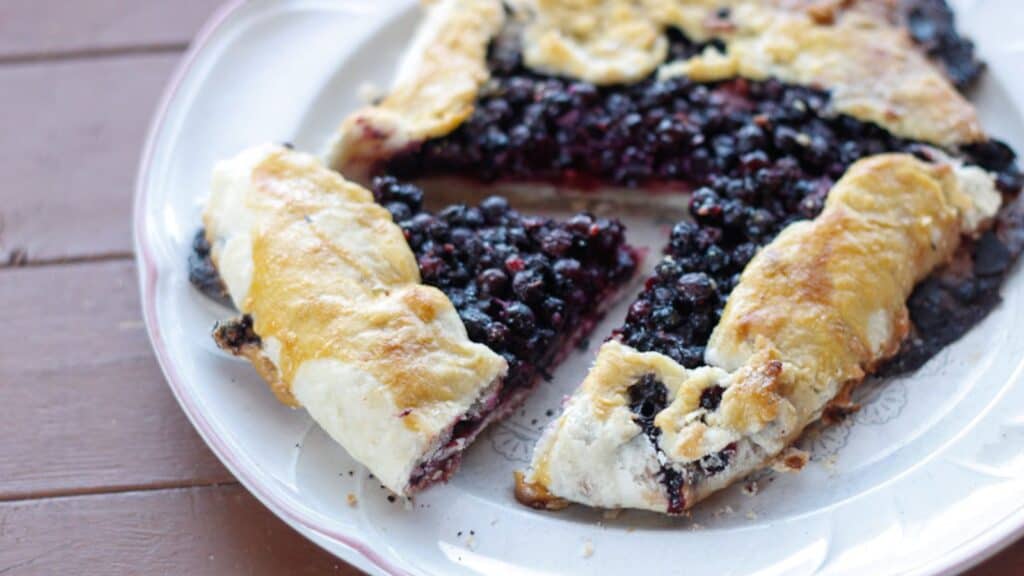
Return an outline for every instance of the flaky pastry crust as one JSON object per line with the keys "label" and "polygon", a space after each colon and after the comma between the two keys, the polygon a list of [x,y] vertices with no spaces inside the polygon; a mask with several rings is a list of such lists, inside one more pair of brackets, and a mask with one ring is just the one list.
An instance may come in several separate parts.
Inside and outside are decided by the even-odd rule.
{"label": "flaky pastry crust", "polygon": [[483,345],[471,342],[451,301],[438,289],[421,284],[416,261],[401,231],[384,208],[375,203],[371,193],[324,167],[314,157],[273,146],[252,149],[217,166],[204,220],[214,260],[238,309],[250,318],[259,346],[240,346],[240,353],[251,360],[285,403],[305,407],[316,421],[394,492],[405,493],[412,470],[444,440],[452,425],[503,377],[507,369],[506,361]]}

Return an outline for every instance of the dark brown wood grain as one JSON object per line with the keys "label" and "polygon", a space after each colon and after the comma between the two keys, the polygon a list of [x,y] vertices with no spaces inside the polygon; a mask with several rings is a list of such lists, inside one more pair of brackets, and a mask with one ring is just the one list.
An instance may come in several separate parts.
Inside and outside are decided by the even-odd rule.
{"label": "dark brown wood grain", "polygon": [[1024,541],[1016,543],[1000,553],[966,573],[969,576],[1018,576],[1024,573]]}
{"label": "dark brown wood grain", "polygon": [[39,57],[73,57],[97,52],[143,47],[167,47],[179,49],[188,43],[201,24],[222,1],[218,0],[3,0],[0,4],[0,62],[14,58]]}
{"label": "dark brown wood grain", "polygon": [[119,490],[131,488],[207,484],[234,480],[199,439],[173,398],[151,352],[141,317],[134,267],[130,260],[57,266],[0,269],[0,404],[4,416],[0,446],[0,500],[60,494]]}
{"label": "dark brown wood grain", "polygon": [[145,574],[220,575],[353,575],[361,573],[309,542],[273,516],[239,485],[97,495],[0,503],[0,574],[7,576],[64,574],[108,576]]}
{"label": "dark brown wood grain", "polygon": [[140,151],[157,99],[179,57],[175,55],[136,55],[97,60],[49,62],[0,66],[0,92],[4,101],[0,109],[0,174],[4,175],[4,185],[0,187],[0,265],[13,261],[49,261],[110,255],[127,255],[131,250],[130,219],[134,179]]}

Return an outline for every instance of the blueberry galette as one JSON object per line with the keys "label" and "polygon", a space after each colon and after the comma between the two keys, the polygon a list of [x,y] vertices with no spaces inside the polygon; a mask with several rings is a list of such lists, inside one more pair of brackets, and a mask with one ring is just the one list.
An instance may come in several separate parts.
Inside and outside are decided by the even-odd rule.
{"label": "blueberry galette", "polygon": [[590,328],[637,266],[636,253],[624,243],[621,224],[580,214],[565,222],[519,215],[500,198],[488,198],[476,206],[455,205],[435,214],[423,211],[420,189],[382,177],[372,192],[349,182],[311,156],[274,146],[253,148],[217,166],[192,269],[195,283],[206,291],[223,289],[243,315],[215,327],[214,338],[222,348],[249,360],[283,403],[304,407],[322,428],[393,491],[407,495],[450,476],[466,447],[489,422],[511,410]]}
{"label": "blueberry galette", "polygon": [[1018,194],[1023,182],[1011,149],[986,135],[963,93],[982,73],[970,42],[959,36],[942,0],[442,0],[433,4],[387,96],[346,119],[329,154],[330,165],[363,182],[381,175],[422,184],[430,193],[452,185],[506,189],[518,201],[569,197],[599,199],[658,210],[683,205],[687,213],[672,229],[665,255],[632,305],[624,323],[603,346],[588,377],[541,439],[530,468],[517,482],[517,496],[529,505],[555,507],[567,500],[603,507],[634,507],[679,514],[705,496],[779,457],[809,423],[855,411],[849,392],[869,374],[891,374],[914,369],[985,316],[999,302],[999,287],[1024,244]]}

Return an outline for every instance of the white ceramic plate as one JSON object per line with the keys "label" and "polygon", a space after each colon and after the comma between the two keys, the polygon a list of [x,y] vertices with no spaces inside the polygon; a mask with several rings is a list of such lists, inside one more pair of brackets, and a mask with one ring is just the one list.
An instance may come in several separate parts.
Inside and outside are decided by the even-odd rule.
{"label": "white ceramic plate", "polygon": [[[256,0],[228,5],[206,26],[169,88],[144,153],[136,197],[135,228],[141,288],[149,334],[172,389],[192,422],[227,467],[269,508],[309,538],[356,566],[379,574],[862,574],[945,573],[963,569],[1016,538],[1024,528],[1024,333],[1018,324],[1024,305],[1024,274],[1016,273],[1004,287],[1005,302],[979,326],[912,376],[863,388],[863,409],[847,422],[804,438],[814,460],[800,475],[761,472],[746,485],[759,487],[757,495],[739,485],[702,505],[688,520],[631,512],[612,518],[577,507],[558,513],[541,513],[519,506],[512,497],[512,470],[525,466],[532,444],[563,396],[579,382],[594,350],[576,353],[516,416],[483,434],[450,484],[432,489],[410,503],[395,501],[304,415],[280,405],[249,366],[219,353],[208,335],[213,322],[230,314],[194,291],[187,281],[186,259],[213,163],[254,143],[292,141],[301,149],[321,151],[340,120],[359,103],[359,87],[369,81],[384,85],[419,16],[412,0]],[[975,98],[991,131],[1024,151],[1024,126],[1015,103],[1024,92],[1024,44],[1015,38],[1024,23],[1018,0],[958,2],[962,27],[973,35],[992,70]],[[630,220],[631,238],[658,247],[666,236],[659,223]],[[595,343],[623,318],[623,305],[596,331]],[[359,499],[356,508],[346,504],[350,492]]]}

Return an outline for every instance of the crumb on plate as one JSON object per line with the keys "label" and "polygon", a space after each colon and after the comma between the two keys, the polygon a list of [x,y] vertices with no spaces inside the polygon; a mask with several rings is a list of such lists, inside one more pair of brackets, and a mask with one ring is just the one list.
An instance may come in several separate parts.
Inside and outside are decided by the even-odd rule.
{"label": "crumb on plate", "polygon": [[582,556],[585,558],[589,558],[593,555],[594,551],[593,543],[588,540],[584,542],[582,549]]}

